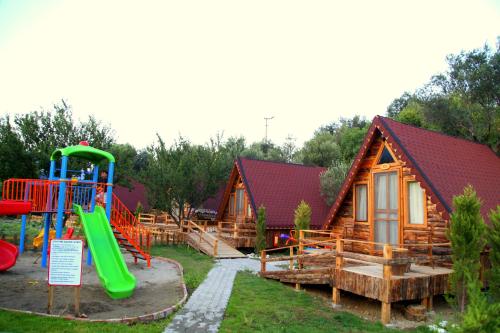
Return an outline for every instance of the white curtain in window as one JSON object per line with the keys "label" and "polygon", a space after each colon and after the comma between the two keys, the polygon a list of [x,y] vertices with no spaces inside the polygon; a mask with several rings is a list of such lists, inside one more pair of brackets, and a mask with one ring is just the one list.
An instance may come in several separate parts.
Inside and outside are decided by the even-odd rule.
{"label": "white curtain in window", "polygon": [[244,206],[243,208],[244,202],[243,189],[237,189],[236,194],[236,207],[237,215],[242,215],[244,211]]}
{"label": "white curtain in window", "polygon": [[355,192],[356,198],[355,196],[356,204],[356,220],[359,221],[367,221],[367,185],[356,185],[356,194]]}
{"label": "white curtain in window", "polygon": [[376,174],[375,176],[376,198],[376,208],[381,209],[386,209],[387,207],[387,202],[386,204],[387,196],[387,192],[386,175],[384,174]]}
{"label": "white curtain in window", "polygon": [[424,224],[424,209],[423,190],[418,182],[408,182],[408,191],[409,199],[408,197],[409,206],[409,220],[410,224]]}
{"label": "white curtain in window", "polygon": [[397,177],[397,173],[393,172],[389,174],[389,192],[390,202],[388,206],[389,209],[398,209],[397,197],[398,193]]}

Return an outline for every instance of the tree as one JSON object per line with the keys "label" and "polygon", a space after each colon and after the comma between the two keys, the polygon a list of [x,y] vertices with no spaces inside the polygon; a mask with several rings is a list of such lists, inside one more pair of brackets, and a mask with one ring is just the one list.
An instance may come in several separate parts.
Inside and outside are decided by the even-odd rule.
{"label": "tree", "polygon": [[324,167],[330,166],[335,161],[341,158],[341,150],[334,135],[326,131],[322,131],[320,130],[315,133],[314,137],[310,140],[305,142],[303,149],[301,151],[302,162],[307,165],[314,165]]}
{"label": "tree", "polygon": [[461,313],[464,312],[467,301],[467,289],[469,282],[474,281],[479,279],[480,260],[480,254],[485,245],[485,225],[480,213],[481,203],[472,186],[470,185],[464,188],[463,194],[453,198],[454,211],[451,215],[451,221],[447,236],[451,243],[453,267],[453,272],[451,275],[451,293],[454,297],[453,301],[457,304]]}
{"label": "tree", "polygon": [[25,150],[25,148],[18,135],[11,126],[9,117],[5,116],[4,118],[0,118],[0,182],[9,178],[33,178],[37,171],[32,161],[31,155]]}
{"label": "tree", "polygon": [[214,152],[215,148],[210,146],[191,145],[189,141],[181,137],[171,147],[167,148],[163,140],[158,135],[158,143],[148,149],[150,156],[147,167],[142,173],[142,179],[147,187],[150,201],[155,208],[167,211],[177,222],[185,218],[184,208],[189,205],[188,215],[204,201],[215,194],[219,187],[222,180],[218,160],[218,155]]}
{"label": "tree", "polygon": [[266,249],[266,210],[264,206],[259,206],[257,214],[256,231],[255,252],[258,254],[260,254],[262,250]]}
{"label": "tree", "polygon": [[439,131],[447,134],[464,138],[489,145],[500,154],[500,43],[494,51],[486,45],[482,48],[447,56],[448,70],[432,77],[428,83],[413,94],[405,92],[400,98],[395,99],[387,109],[388,116],[406,123]]}
{"label": "tree", "polygon": [[491,210],[489,217],[491,223],[488,228],[487,237],[490,248],[489,258],[491,263],[491,269],[489,279],[489,287],[492,297],[496,302],[500,302],[500,205],[498,205],[495,210]]}
{"label": "tree", "polygon": [[312,210],[311,212],[311,208],[303,199],[299,204],[294,213],[294,228],[296,233],[296,237],[298,237],[300,231],[302,230],[306,230],[310,229],[311,216]]}
{"label": "tree", "polygon": [[285,161],[285,162],[290,163],[295,162],[296,160],[298,150],[296,145],[295,143],[296,139],[290,135],[288,135],[281,149],[282,154]]}
{"label": "tree", "polygon": [[325,200],[328,205],[332,205],[335,200],[339,194],[342,185],[349,171],[351,163],[341,161],[336,163],[324,172],[320,174],[320,184],[321,194]]}
{"label": "tree", "polygon": [[113,144],[109,150],[110,153],[115,157],[115,161],[116,165],[114,176],[114,183],[122,185],[130,188],[131,186],[130,180],[137,179],[137,172],[141,170],[136,170],[136,162],[138,155],[136,149],[132,145],[128,144]]}
{"label": "tree", "polygon": [[279,146],[276,146],[274,143],[261,141],[262,142],[255,142],[251,144],[248,148],[241,152],[241,156],[255,159],[264,160],[276,161],[281,162],[285,162],[285,157]]}
{"label": "tree", "polygon": [[[75,145],[84,140],[88,141],[92,146],[99,149],[108,150],[114,141],[114,133],[110,127],[102,123],[91,116],[86,122],[78,122],[74,121],[70,105],[63,100],[59,104],[55,104],[52,111],[47,112],[43,110],[31,112],[21,115],[17,115],[14,120],[16,126],[15,130],[24,146],[24,149],[31,155],[37,171],[42,170],[47,170],[49,166],[51,153],[57,148],[65,147],[71,145]],[[72,159],[69,166],[70,169],[82,169],[88,166],[86,162],[79,161]]]}

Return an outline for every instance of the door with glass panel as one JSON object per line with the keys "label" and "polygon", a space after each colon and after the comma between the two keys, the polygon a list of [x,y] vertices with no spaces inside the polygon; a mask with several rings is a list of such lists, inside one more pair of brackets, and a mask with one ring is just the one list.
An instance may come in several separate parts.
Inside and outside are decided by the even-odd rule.
{"label": "door with glass panel", "polygon": [[373,214],[374,220],[374,241],[378,243],[389,243],[395,245],[399,244],[399,195],[398,174],[395,170],[394,172],[384,172],[374,173],[374,210]]}

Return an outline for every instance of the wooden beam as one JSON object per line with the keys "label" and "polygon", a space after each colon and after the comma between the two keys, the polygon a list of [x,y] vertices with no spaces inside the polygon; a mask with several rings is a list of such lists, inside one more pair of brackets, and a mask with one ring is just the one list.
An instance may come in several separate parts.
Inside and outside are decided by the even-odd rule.
{"label": "wooden beam", "polygon": [[334,287],[332,289],[332,300],[333,304],[338,305],[340,305],[340,290],[338,288]]}
{"label": "wooden beam", "polygon": [[382,324],[386,325],[390,323],[391,315],[391,303],[381,302],[382,306],[381,307],[381,320]]}
{"label": "wooden beam", "polygon": [[267,272],[266,271],[266,254],[265,250],[262,250],[261,253],[261,273]]}

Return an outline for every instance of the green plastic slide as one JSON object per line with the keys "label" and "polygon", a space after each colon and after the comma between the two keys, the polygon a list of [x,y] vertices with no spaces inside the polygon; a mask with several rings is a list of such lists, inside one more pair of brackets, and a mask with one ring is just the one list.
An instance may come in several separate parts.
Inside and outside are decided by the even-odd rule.
{"label": "green plastic slide", "polygon": [[135,277],[129,272],[116,239],[115,239],[112,229],[106,216],[104,208],[100,206],[96,206],[93,213],[85,213],[81,206],[74,204],[75,213],[79,215],[85,234],[95,265],[98,276],[107,294],[114,299],[120,299],[130,297],[135,289],[136,283]]}

